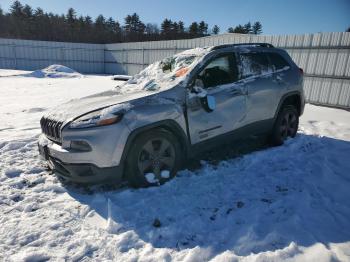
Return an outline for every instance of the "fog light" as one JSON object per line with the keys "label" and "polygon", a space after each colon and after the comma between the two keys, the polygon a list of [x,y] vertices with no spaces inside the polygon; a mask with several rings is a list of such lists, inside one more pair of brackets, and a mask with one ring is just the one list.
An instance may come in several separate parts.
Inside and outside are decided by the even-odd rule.
{"label": "fog light", "polygon": [[71,141],[70,146],[70,148],[78,151],[90,151],[92,150],[90,145],[87,142],[83,141]]}

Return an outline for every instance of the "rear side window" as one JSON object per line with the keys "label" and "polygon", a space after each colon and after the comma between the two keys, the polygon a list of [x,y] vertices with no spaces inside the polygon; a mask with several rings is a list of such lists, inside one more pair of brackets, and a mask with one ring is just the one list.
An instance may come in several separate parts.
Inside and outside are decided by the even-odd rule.
{"label": "rear side window", "polygon": [[285,60],[286,59],[279,54],[277,53],[268,53],[268,55],[270,59],[271,63],[275,70],[285,69],[286,67],[290,67],[289,63]]}
{"label": "rear side window", "polygon": [[241,79],[247,78],[252,76],[256,76],[263,75],[268,73],[272,73],[273,69],[269,62],[267,55],[264,53],[254,53],[250,52],[252,53],[241,53],[240,55]]}

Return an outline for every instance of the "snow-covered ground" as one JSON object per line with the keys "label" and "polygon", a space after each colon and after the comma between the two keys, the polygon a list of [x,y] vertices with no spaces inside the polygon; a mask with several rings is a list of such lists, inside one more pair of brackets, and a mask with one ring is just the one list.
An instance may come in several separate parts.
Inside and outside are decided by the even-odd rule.
{"label": "snow-covered ground", "polygon": [[109,189],[101,188],[89,189],[63,185],[46,170],[44,163],[38,159],[36,141],[40,132],[39,119],[46,110],[65,101],[110,89],[117,84],[108,76],[85,76],[81,78],[38,78],[12,75],[25,73],[9,70],[0,71],[0,107],[0,261],[171,261],[279,261],[283,260],[310,261],[350,261],[350,112],[342,110],[307,105],[297,137],[288,141],[284,146],[256,151],[240,157],[222,161],[215,165],[202,161],[201,167],[193,171],[184,170],[172,181],[162,186],[145,189]]}

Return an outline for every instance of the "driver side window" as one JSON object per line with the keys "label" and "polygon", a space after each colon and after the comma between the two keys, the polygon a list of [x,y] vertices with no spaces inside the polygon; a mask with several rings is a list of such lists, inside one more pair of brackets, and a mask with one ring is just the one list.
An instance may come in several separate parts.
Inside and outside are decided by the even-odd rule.
{"label": "driver side window", "polygon": [[197,78],[203,82],[204,88],[209,88],[226,84],[231,83],[237,81],[238,76],[237,72],[234,67],[234,58],[233,54],[226,54],[213,59],[209,64],[205,66],[203,70],[199,73]]}

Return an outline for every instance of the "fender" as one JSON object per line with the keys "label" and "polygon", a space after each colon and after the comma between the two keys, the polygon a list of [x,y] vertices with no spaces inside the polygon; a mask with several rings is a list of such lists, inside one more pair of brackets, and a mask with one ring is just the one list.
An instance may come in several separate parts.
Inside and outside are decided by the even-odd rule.
{"label": "fender", "polygon": [[175,120],[167,119],[166,120],[162,120],[157,122],[140,127],[132,131],[128,137],[126,144],[124,148],[123,153],[121,159],[121,163],[124,163],[125,161],[131,146],[133,142],[137,137],[145,132],[149,131],[153,129],[158,129],[158,128],[167,130],[177,137],[180,143],[186,157],[190,146],[189,147],[189,143],[188,138],[184,131],[181,127]]}
{"label": "fender", "polygon": [[285,94],[284,94],[280,100],[274,115],[274,120],[276,119],[281,108],[285,101],[290,97],[294,95],[298,95],[300,100],[300,108],[298,108],[296,109],[300,112],[300,116],[303,112],[304,104],[303,97],[302,93],[299,91],[291,91],[293,92],[289,92]]}

